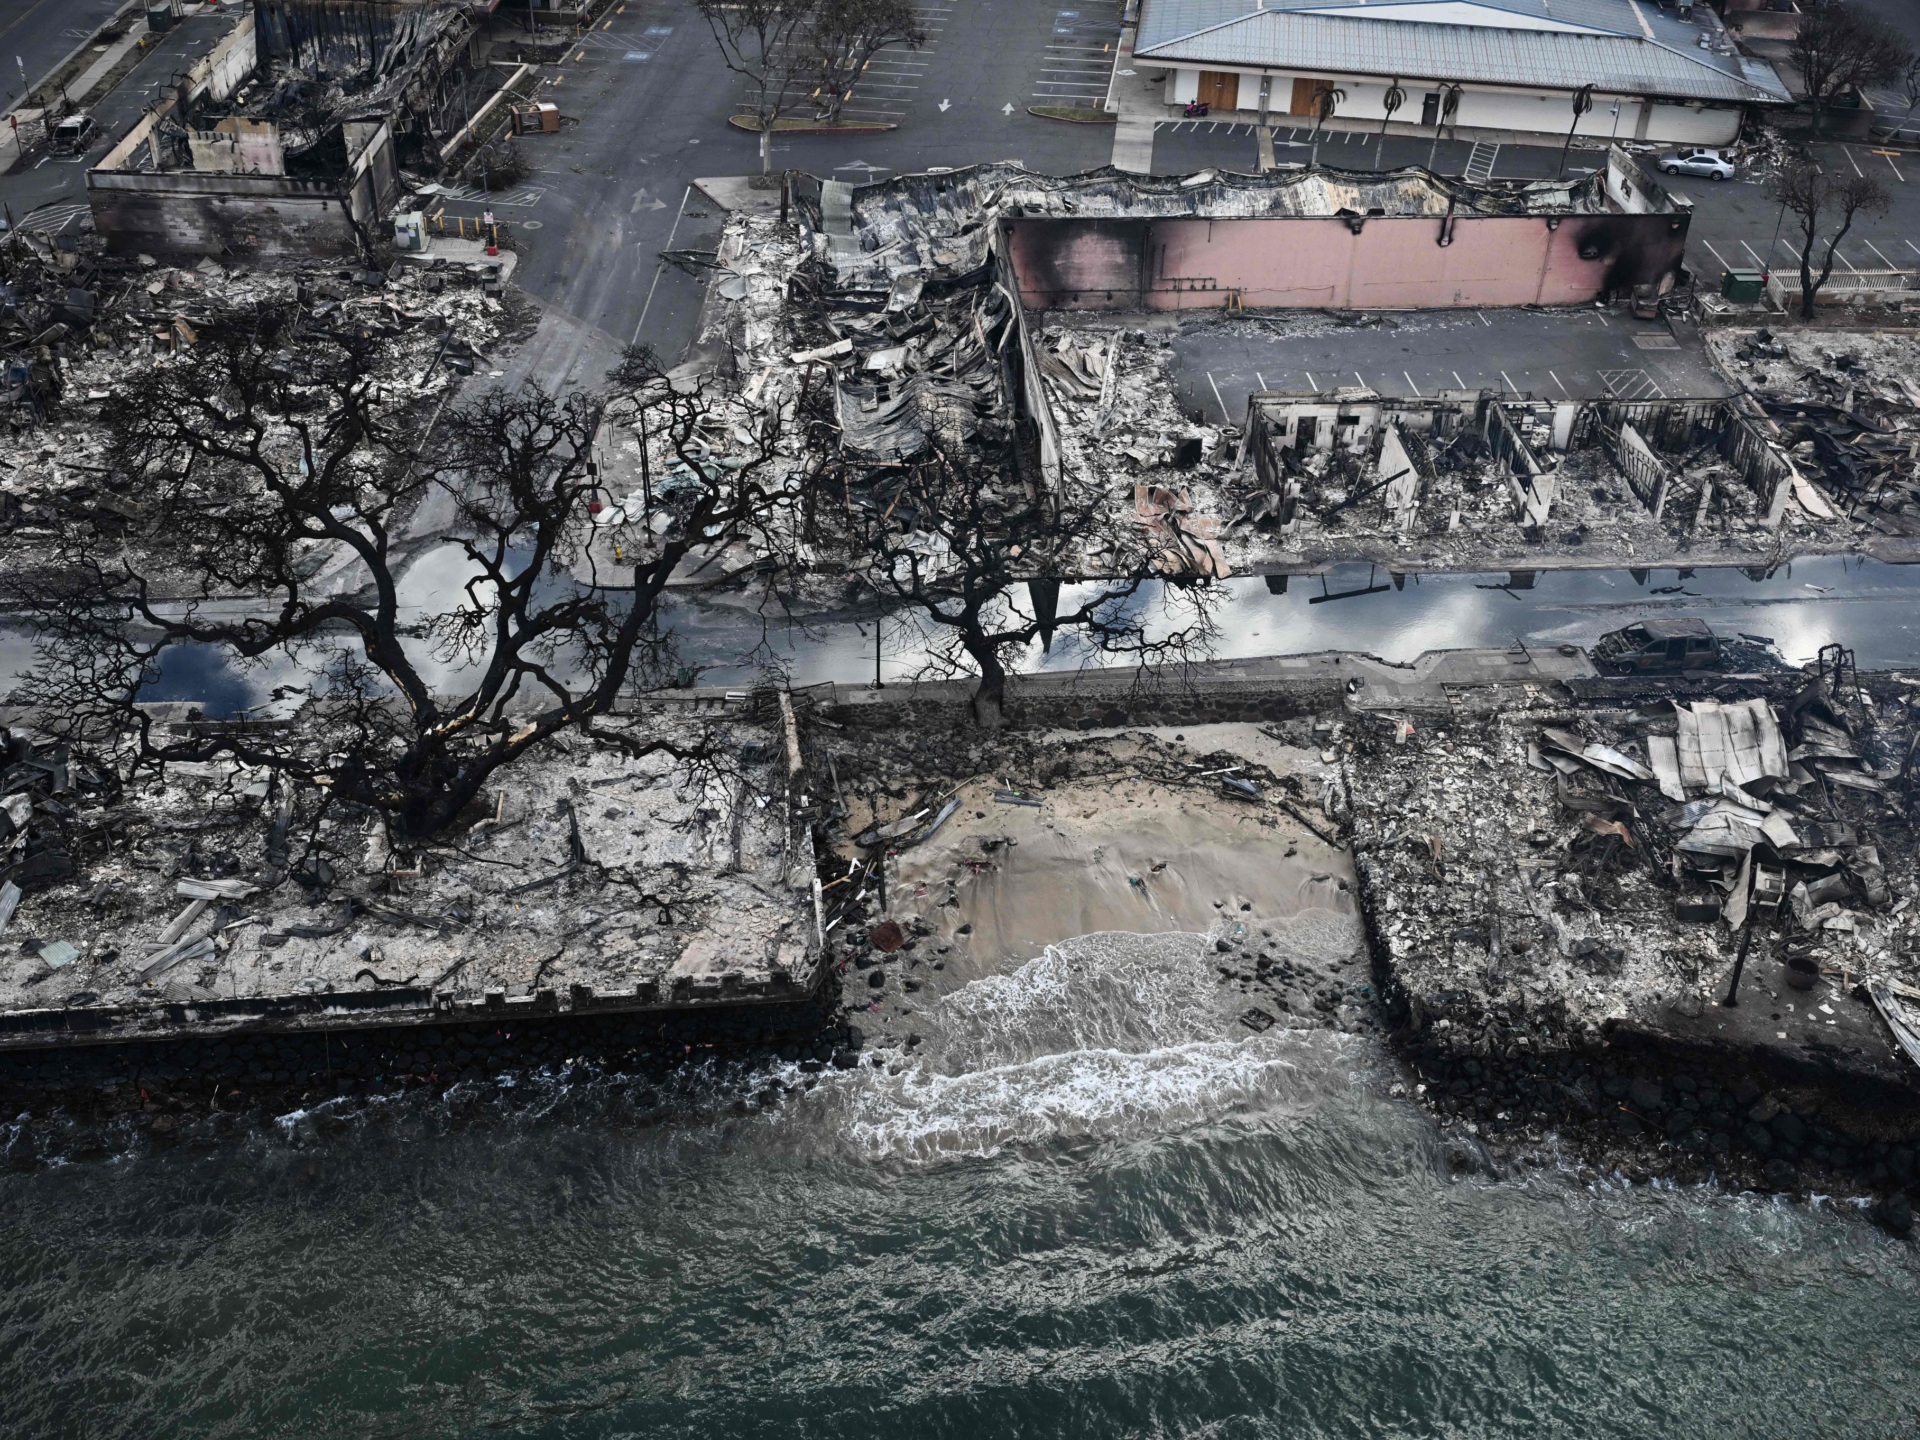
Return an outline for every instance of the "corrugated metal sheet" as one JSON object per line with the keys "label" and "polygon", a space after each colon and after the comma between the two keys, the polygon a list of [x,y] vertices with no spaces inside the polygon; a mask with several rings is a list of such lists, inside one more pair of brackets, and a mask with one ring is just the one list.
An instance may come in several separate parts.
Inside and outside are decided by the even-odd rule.
{"label": "corrugated metal sheet", "polygon": [[[1617,33],[1595,35],[1321,14],[1311,0],[1299,0],[1300,8],[1248,10],[1247,0],[1147,0],[1134,51],[1136,58],[1340,74],[1358,74],[1572,90],[1589,83],[1604,91],[1730,102],[1784,102],[1789,98],[1770,66],[1739,56],[1722,56],[1696,45],[1697,28],[1674,20],[1650,4],[1639,8],[1659,39],[1649,42],[1626,4],[1613,5],[1630,28]],[[1612,0],[1584,0],[1577,12],[1558,17],[1598,25]],[[1494,8],[1529,14],[1529,0],[1512,0]]]}

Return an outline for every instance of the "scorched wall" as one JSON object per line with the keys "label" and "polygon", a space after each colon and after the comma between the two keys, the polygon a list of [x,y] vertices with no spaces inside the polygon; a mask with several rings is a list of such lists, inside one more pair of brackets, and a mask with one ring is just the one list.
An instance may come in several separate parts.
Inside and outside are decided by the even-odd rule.
{"label": "scorched wall", "polygon": [[1649,283],[1664,291],[1677,280],[1689,225],[1686,213],[1514,216],[1203,219],[1017,219],[1006,221],[1008,245],[1024,302],[1028,308],[1114,310],[1219,308],[1236,303],[1247,308],[1406,309],[1483,306],[1582,304]]}

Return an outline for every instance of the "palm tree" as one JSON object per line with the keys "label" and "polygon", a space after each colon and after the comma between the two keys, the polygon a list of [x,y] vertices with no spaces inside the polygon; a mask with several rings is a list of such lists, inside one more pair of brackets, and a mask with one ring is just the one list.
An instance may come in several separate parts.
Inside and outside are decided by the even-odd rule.
{"label": "palm tree", "polygon": [[1395,78],[1385,93],[1382,100],[1384,114],[1376,150],[1376,171],[1383,168],[1384,139],[1387,127],[1394,113],[1404,104],[1407,95]]}
{"label": "palm tree", "polygon": [[1570,126],[1560,161],[1558,174],[1563,176],[1572,139],[1582,117],[1592,109],[1594,85],[1588,83],[1575,91],[1572,97],[1573,122]]}
{"label": "palm tree", "polygon": [[1431,171],[1434,164],[1442,128],[1451,123],[1459,108],[1462,91],[1458,84],[1448,83],[1442,85],[1440,93],[1441,101],[1436,114],[1434,135],[1430,150],[1427,168]]}
{"label": "palm tree", "polygon": [[1331,118],[1339,105],[1347,98],[1343,89],[1329,86],[1318,90],[1314,98],[1316,119],[1312,137],[1312,146],[1310,154],[1310,164],[1317,164],[1318,138],[1325,121]]}

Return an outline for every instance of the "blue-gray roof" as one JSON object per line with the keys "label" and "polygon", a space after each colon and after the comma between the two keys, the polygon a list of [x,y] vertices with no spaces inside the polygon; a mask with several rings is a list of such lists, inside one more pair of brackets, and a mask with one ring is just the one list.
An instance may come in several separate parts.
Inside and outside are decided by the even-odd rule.
{"label": "blue-gray roof", "polygon": [[[1135,59],[1299,71],[1569,89],[1591,84],[1602,91],[1696,100],[1787,104],[1791,98],[1770,65],[1736,54],[1722,54],[1698,44],[1703,28],[1644,0],[1328,0],[1249,0],[1145,0],[1134,48]],[[1424,19],[1392,18],[1398,13],[1423,12]]]}

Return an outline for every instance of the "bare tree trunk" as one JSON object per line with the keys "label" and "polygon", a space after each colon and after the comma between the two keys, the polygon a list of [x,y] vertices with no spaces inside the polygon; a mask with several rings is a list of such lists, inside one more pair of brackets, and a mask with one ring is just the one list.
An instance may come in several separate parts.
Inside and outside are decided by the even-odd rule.
{"label": "bare tree trunk", "polygon": [[1004,723],[1004,705],[1007,680],[1007,672],[999,657],[997,647],[989,642],[964,642],[969,656],[979,669],[980,677],[971,704],[975,724],[984,730],[998,731]]}
{"label": "bare tree trunk", "polygon": [[769,177],[771,173],[771,138],[773,131],[773,121],[763,119],[759,145],[763,177]]}

